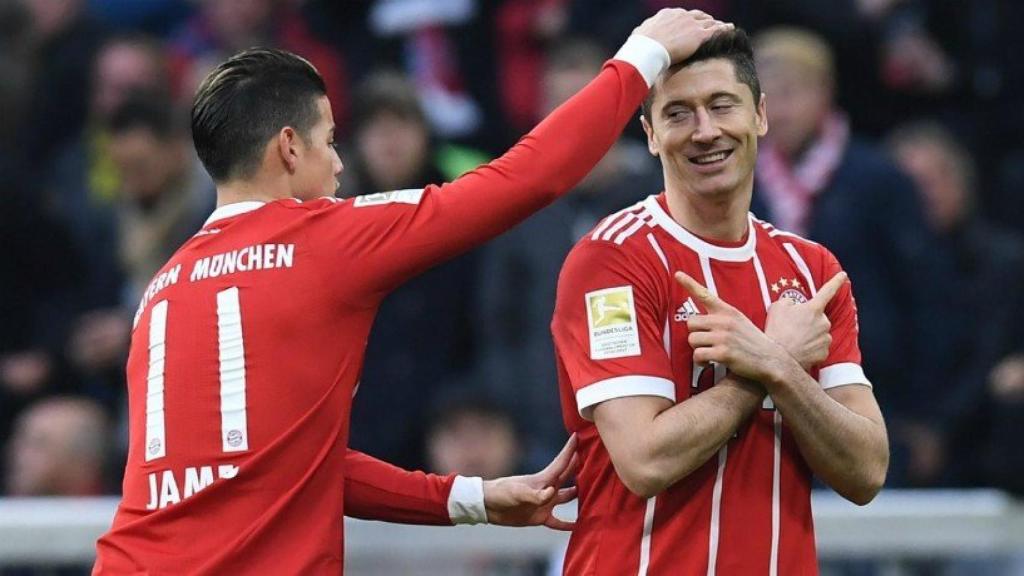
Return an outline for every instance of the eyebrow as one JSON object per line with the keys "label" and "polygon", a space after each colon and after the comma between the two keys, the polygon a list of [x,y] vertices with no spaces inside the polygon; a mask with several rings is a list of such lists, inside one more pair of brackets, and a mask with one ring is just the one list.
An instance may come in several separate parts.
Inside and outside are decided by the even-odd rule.
{"label": "eyebrow", "polygon": [[[735,104],[741,104],[742,100],[738,94],[726,91],[718,91],[711,94],[707,99],[709,102],[724,98]],[[689,108],[693,107],[692,102],[688,100],[678,99],[667,101],[661,108],[663,112],[672,106],[679,105],[685,106]]]}

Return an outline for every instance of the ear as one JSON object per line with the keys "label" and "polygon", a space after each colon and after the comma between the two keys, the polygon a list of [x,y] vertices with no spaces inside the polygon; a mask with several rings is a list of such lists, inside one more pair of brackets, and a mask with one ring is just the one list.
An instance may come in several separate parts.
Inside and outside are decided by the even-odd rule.
{"label": "ear", "polygon": [[653,127],[645,116],[641,115],[640,120],[645,133],[647,137],[648,150],[653,156],[658,157],[660,152],[660,146],[657,141],[654,134]]}
{"label": "ear", "polygon": [[768,121],[766,107],[766,97],[764,93],[762,93],[759,100],[756,111],[757,131],[758,136],[764,137],[768,130]]}
{"label": "ear", "polygon": [[286,126],[279,131],[276,138],[276,148],[279,156],[286,170],[291,174],[295,172],[298,160],[299,151],[298,140],[298,135],[293,128]]}

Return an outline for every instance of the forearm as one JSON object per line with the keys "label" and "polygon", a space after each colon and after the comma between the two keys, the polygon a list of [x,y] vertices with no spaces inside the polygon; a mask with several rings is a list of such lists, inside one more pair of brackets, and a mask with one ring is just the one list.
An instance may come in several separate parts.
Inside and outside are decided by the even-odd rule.
{"label": "forearm", "polygon": [[876,419],[858,413],[837,401],[824,391],[816,381],[794,361],[784,363],[765,384],[776,406],[793,435],[802,455],[814,473],[845,498],[862,505],[873,499],[883,484],[888,465],[888,442],[884,423],[879,415]]}
{"label": "forearm", "polygon": [[[592,169],[618,139],[624,126],[633,118],[648,89],[647,80],[634,64],[613,58],[591,83],[557,109],[501,157],[462,176],[450,184],[427,188],[419,205],[399,226],[402,253],[417,255],[410,263],[406,258],[399,258],[402,276],[443,259],[454,256],[509,229],[570,190]],[[646,62],[647,74],[659,72]],[[651,59],[649,54],[634,59],[643,61]]]}
{"label": "forearm", "polygon": [[733,437],[739,428],[759,407],[764,397],[764,392],[756,385],[732,376],[728,376],[711,388],[657,414],[645,425],[641,425],[634,434],[634,444],[619,452],[620,457],[615,464],[620,477],[631,491],[643,496],[652,496],[684,478],[704,464],[725,444]]}
{"label": "forearm", "polygon": [[479,480],[459,477],[452,475],[443,476],[416,471],[408,471],[354,450],[349,450],[346,455],[345,471],[344,511],[346,516],[357,518],[409,524],[432,525],[450,525],[454,523],[472,523],[486,521],[486,515],[483,511],[483,493],[474,493],[479,486]]}

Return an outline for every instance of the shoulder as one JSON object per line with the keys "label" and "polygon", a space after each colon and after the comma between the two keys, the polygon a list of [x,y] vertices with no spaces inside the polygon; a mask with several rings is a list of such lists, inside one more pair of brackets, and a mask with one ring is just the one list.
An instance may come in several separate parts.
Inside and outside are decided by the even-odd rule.
{"label": "shoulder", "polygon": [[806,273],[810,274],[819,284],[825,275],[831,275],[837,272],[840,267],[837,259],[833,253],[824,245],[794,233],[777,228],[769,222],[760,219],[752,215],[754,225],[760,236],[758,242],[767,242],[782,252],[800,268],[806,268]]}
{"label": "shoulder", "polygon": [[590,265],[599,264],[600,268],[611,267],[617,268],[634,266],[638,264],[656,264],[662,267],[663,255],[659,256],[657,245],[649,240],[651,218],[646,205],[643,201],[626,207],[603,218],[577,242],[570,252],[567,262],[578,260],[586,261]]}

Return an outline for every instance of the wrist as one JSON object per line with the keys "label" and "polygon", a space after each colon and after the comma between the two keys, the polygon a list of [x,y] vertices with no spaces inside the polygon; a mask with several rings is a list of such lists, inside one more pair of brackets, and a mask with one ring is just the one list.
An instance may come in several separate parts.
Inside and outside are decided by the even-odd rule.
{"label": "wrist", "polygon": [[453,482],[448,501],[448,508],[449,516],[453,524],[479,524],[488,522],[488,516],[486,507],[487,483],[479,477],[472,477],[456,476]]}
{"label": "wrist", "polygon": [[799,363],[786,349],[779,345],[776,345],[775,353],[771,356],[769,361],[765,363],[765,373],[762,382],[767,389],[769,394],[778,389],[786,386],[795,381],[797,375],[805,372]]}
{"label": "wrist", "polygon": [[648,36],[634,32],[627,40],[612,59],[624,61],[635,67],[640,73],[649,88],[653,85],[657,78],[670,64],[671,60],[668,52],[664,45]]}

